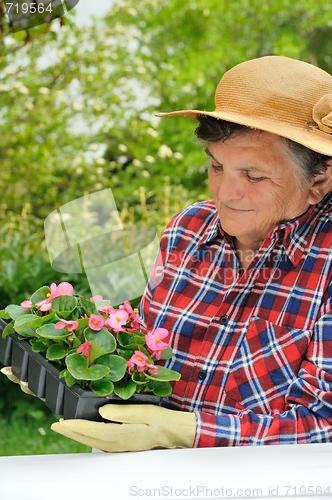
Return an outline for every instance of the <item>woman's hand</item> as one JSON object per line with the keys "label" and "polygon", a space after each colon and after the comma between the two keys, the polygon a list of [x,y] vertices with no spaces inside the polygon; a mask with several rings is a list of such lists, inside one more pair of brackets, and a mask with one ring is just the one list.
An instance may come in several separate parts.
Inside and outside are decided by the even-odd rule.
{"label": "woman's hand", "polygon": [[165,448],[189,448],[193,446],[196,430],[196,418],[194,413],[171,410],[152,405],[124,404],[109,404],[100,408],[99,412],[102,418],[111,422],[96,422],[78,419],[70,420],[61,420],[51,425],[52,430],[81,443],[108,452],[138,451]]}

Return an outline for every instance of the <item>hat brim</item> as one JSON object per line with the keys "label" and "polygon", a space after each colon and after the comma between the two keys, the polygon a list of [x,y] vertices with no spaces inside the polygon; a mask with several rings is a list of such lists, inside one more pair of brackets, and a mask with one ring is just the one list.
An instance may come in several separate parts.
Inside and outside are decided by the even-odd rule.
{"label": "hat brim", "polygon": [[328,135],[322,131],[312,122],[305,124],[301,127],[295,126],[287,122],[277,122],[270,118],[265,117],[251,116],[236,113],[225,110],[220,111],[184,110],[169,112],[159,112],[154,115],[158,117],[164,117],[181,116],[196,119],[200,116],[210,116],[214,118],[247,126],[251,128],[268,132],[287,138],[319,153],[332,157],[332,135]]}

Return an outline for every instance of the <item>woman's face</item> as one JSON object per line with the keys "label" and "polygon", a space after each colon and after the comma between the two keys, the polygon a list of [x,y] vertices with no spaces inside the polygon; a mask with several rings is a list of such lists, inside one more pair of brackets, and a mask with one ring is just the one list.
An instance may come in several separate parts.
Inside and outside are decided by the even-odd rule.
{"label": "woman's face", "polygon": [[211,158],[211,164],[209,170],[209,188],[219,213],[222,228],[230,235],[235,238],[235,245],[242,246],[256,251],[269,231],[281,222],[287,221],[303,213],[308,209],[309,205],[317,202],[316,198],[312,195],[310,186],[299,188],[297,184],[297,174],[292,164],[286,155],[284,142],[276,135],[265,132],[254,131],[247,134],[236,136],[225,141],[209,142],[206,151]]}

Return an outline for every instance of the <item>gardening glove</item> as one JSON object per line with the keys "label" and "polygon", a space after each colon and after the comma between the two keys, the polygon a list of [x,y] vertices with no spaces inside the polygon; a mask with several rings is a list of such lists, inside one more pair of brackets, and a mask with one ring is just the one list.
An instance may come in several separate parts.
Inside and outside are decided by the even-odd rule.
{"label": "gardening glove", "polygon": [[102,417],[113,423],[96,422],[78,419],[74,420],[62,420],[52,424],[51,429],[63,435],[86,445],[108,452],[138,451],[165,448],[189,448],[193,446],[196,430],[196,418],[194,413],[171,410],[153,405],[108,404],[100,408],[99,412]]}
{"label": "gardening glove", "polygon": [[9,380],[15,383],[19,384],[23,392],[32,396],[36,397],[34,393],[28,388],[28,382],[24,382],[19,380],[12,372],[12,370],[10,366],[9,367],[5,367],[0,370]]}

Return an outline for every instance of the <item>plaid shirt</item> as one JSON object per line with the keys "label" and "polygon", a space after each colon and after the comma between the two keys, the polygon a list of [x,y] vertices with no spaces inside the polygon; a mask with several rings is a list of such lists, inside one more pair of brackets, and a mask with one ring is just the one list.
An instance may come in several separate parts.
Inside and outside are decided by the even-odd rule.
{"label": "plaid shirt", "polygon": [[[197,426],[194,447],[332,442],[332,194],[327,194],[320,204],[310,207],[306,213],[273,229],[266,237],[250,266],[243,271],[235,253],[231,238],[223,232],[214,203],[210,201],[194,204],[173,218],[162,237],[160,258],[140,304],[140,311],[147,328],[165,327],[170,331],[173,357],[164,365],[181,373],[181,379],[174,384],[173,392],[165,403],[169,408],[196,412]],[[153,286],[158,277],[159,283]]]}

